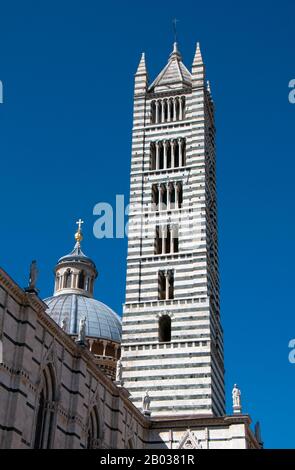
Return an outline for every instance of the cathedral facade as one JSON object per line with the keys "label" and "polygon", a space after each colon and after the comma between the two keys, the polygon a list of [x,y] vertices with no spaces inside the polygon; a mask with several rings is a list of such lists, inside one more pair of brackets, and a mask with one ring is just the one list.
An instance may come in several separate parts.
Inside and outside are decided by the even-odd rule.
{"label": "cathedral facade", "polygon": [[132,149],[126,295],[122,320],[112,309],[93,297],[97,273],[95,262],[82,251],[82,221],[79,219],[73,251],[59,259],[55,269],[55,282],[53,296],[41,301],[36,285],[36,266],[32,263],[28,288],[21,288],[0,268],[0,448],[88,448],[105,449],[260,448],[262,444],[258,425],[252,433],[250,416],[242,413],[240,391],[236,385],[233,390],[233,414],[227,415],[225,409],[223,335],[220,319],[215,171],[215,144],[214,107],[209,85],[205,80],[205,69],[198,43],[190,72],[183,63],[178,47],[175,42],[167,64],[154,81],[149,83],[144,54],[141,59],[135,77],[133,142]]}

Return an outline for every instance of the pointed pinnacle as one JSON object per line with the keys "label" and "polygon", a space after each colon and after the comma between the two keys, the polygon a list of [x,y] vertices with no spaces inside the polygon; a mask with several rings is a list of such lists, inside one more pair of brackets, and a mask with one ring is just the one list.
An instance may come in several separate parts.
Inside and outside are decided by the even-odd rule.
{"label": "pointed pinnacle", "polygon": [[201,52],[200,47],[200,43],[198,42],[197,41],[196,48],[194,59],[193,62],[193,66],[203,65],[203,61]]}
{"label": "pointed pinnacle", "polygon": [[143,52],[141,56],[141,57],[136,73],[136,75],[148,74],[147,73],[145,58],[145,53]]}

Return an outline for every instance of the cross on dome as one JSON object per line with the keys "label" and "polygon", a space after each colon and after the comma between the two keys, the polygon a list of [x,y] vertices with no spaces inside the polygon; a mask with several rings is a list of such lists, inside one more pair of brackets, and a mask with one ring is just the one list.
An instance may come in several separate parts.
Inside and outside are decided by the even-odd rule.
{"label": "cross on dome", "polygon": [[172,22],[173,24],[174,40],[174,42],[177,42],[177,24],[179,20],[175,18],[174,18]]}
{"label": "cross on dome", "polygon": [[84,222],[81,218],[77,221],[76,222],[77,226],[78,224],[78,231],[81,231],[81,225],[85,223]]}
{"label": "cross on dome", "polygon": [[75,238],[78,244],[80,245],[80,243],[83,239],[82,231],[81,227],[84,222],[81,218],[75,223],[78,225],[78,230],[75,235]]}

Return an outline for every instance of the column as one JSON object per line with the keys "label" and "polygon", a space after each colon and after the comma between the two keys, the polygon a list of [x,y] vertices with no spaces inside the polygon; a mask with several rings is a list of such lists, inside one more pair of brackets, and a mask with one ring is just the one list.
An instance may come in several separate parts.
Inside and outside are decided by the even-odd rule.
{"label": "column", "polygon": [[170,254],[173,254],[174,250],[174,227],[172,224],[170,227]]}
{"label": "column", "polygon": [[74,288],[78,288],[79,278],[79,274],[75,273],[77,274],[72,274],[72,278],[73,280],[72,279],[73,286]]}
{"label": "column", "polygon": [[171,208],[171,183],[168,183],[167,186],[167,210],[170,210]]}
{"label": "column", "polygon": [[166,252],[166,227],[164,226],[161,227],[162,243],[162,254],[165,254]]}
{"label": "column", "polygon": [[155,143],[156,149],[156,170],[160,169],[159,168],[159,142],[157,142]]}
{"label": "column", "polygon": [[152,198],[151,207],[152,210],[155,210],[157,196],[157,192],[156,192],[157,190],[155,185],[152,185],[151,194]]}
{"label": "column", "polygon": [[171,120],[171,101],[169,98],[167,101],[168,110],[167,108],[167,121],[170,122]]}
{"label": "column", "polygon": [[179,186],[177,182],[175,185],[175,208],[178,209],[179,207]]}
{"label": "column", "polygon": [[174,98],[173,101],[173,121],[176,121],[176,110],[177,112],[176,103],[176,98]]}
{"label": "column", "polygon": [[183,102],[182,97],[177,98],[179,99],[179,119],[182,120],[183,118]]}
{"label": "column", "polygon": [[156,112],[156,116],[155,121],[157,123],[159,123],[159,104],[158,99],[155,103]]}
{"label": "column", "polygon": [[169,298],[169,286],[170,288],[169,281],[169,273],[167,270],[165,273],[165,283],[166,281],[165,290],[165,297],[167,301]]}
{"label": "column", "polygon": [[106,341],[101,342],[103,343],[103,356],[107,355],[106,354],[107,341],[106,343]]}
{"label": "column", "polygon": [[163,159],[164,160],[163,167],[165,169],[167,169],[167,142],[166,139],[163,143],[164,152]]}
{"label": "column", "polygon": [[158,200],[158,209],[159,211],[162,210],[162,205],[163,201],[162,198],[163,200],[162,195],[162,185],[160,184],[158,184],[158,189],[159,193]]}
{"label": "column", "polygon": [[161,100],[161,121],[163,124],[165,116],[164,113],[164,100]]}
{"label": "column", "polygon": [[182,167],[183,166],[183,162],[182,147],[182,139],[180,138],[178,139],[179,153],[179,167]]}
{"label": "column", "polygon": [[171,147],[171,168],[174,168],[175,166],[175,142],[173,139],[170,143]]}

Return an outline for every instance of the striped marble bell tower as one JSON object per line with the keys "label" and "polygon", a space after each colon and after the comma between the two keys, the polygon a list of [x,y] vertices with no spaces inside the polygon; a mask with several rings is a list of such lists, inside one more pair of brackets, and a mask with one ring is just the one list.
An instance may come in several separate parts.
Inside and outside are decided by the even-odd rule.
{"label": "striped marble bell tower", "polygon": [[167,416],[199,414],[223,415],[225,410],[223,347],[223,335],[220,321],[215,166],[215,142],[214,109],[209,84],[205,82],[205,69],[198,43],[190,72],[184,65],[176,42],[165,67],[153,82],[149,85],[144,53],[141,58],[135,77],[134,108],[127,268],[126,301],[124,306],[122,346],[123,382],[131,394],[131,399],[137,407],[142,408],[143,396],[149,391],[151,416]]}

